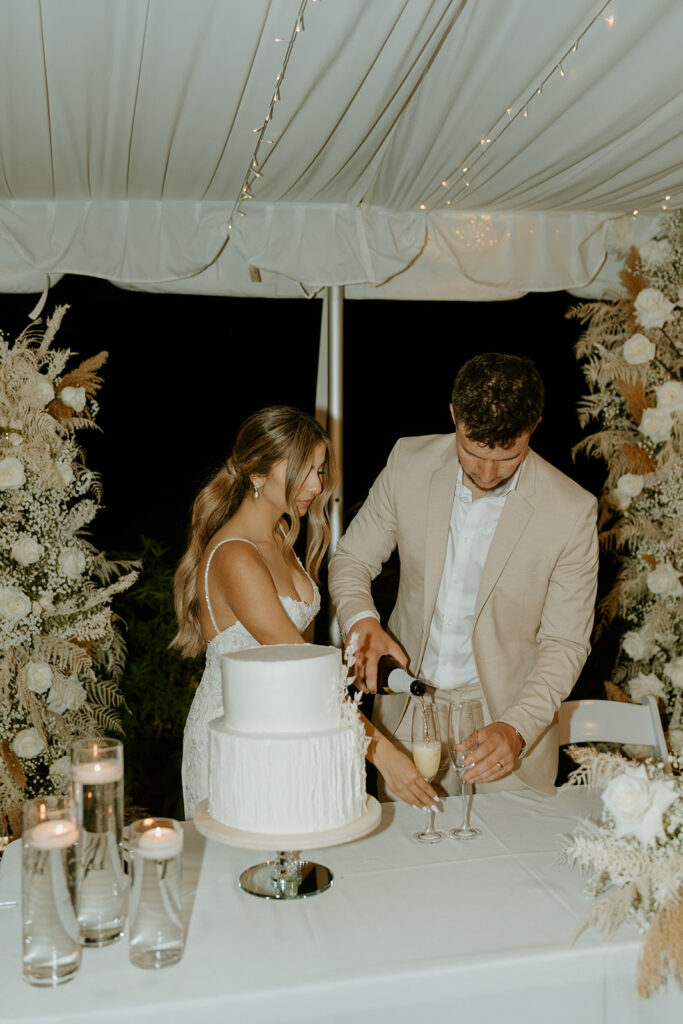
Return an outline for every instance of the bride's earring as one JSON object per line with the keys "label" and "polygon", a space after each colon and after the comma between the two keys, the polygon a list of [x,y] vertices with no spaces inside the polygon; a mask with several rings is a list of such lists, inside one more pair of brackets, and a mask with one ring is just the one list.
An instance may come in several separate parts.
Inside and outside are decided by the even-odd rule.
{"label": "bride's earring", "polygon": [[254,495],[254,499],[257,500],[259,497],[259,491],[261,484],[257,480],[253,480],[252,483]]}

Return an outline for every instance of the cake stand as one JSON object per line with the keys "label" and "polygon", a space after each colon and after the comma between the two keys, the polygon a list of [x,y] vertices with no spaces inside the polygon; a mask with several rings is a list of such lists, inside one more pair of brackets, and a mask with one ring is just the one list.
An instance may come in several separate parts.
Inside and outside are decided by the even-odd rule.
{"label": "cake stand", "polygon": [[250,849],[277,850],[276,859],[256,864],[241,873],[238,884],[246,893],[268,899],[289,900],[306,898],[325,891],[332,885],[333,875],[327,866],[301,859],[301,851],[341,845],[361,838],[374,830],[381,820],[381,806],[374,797],[368,795],[365,811],[361,816],[346,825],[327,830],[302,834],[279,835],[244,831],[220,823],[208,813],[208,799],[201,801],[195,809],[194,822],[197,829],[204,836],[226,845]]}

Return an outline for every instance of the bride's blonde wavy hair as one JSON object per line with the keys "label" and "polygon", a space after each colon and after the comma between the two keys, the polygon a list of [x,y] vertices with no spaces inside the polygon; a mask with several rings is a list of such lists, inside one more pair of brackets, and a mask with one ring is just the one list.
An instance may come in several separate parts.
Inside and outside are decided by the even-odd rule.
{"label": "bride's blonde wavy hair", "polygon": [[241,425],[232,451],[226,462],[205,485],[194,501],[187,548],[178,565],[174,582],[174,595],[178,632],[169,646],[178,649],[186,658],[198,655],[206,646],[201,631],[197,590],[197,570],[208,542],[220,528],[237,510],[249,490],[252,474],[267,475],[276,463],[288,459],[285,489],[289,520],[284,539],[285,553],[291,551],[299,534],[300,522],[295,499],[310,470],[311,456],[316,445],[323,441],[326,448],[322,491],[313,500],[308,511],[309,528],[305,564],[308,572],[315,581],[329,543],[328,503],[337,483],[337,473],[329,436],[312,416],[290,406],[271,406],[254,413]]}

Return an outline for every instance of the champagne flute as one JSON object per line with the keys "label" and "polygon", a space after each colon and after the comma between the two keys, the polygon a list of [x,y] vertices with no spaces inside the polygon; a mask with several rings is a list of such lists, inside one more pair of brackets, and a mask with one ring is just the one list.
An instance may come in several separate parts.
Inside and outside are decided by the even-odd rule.
{"label": "champagne flute", "polygon": [[448,831],[448,837],[455,839],[473,839],[481,834],[480,830],[470,825],[469,818],[468,784],[463,781],[463,775],[468,765],[469,756],[477,747],[476,733],[484,724],[482,704],[480,700],[465,700],[451,705],[449,711],[449,730],[448,743],[451,760],[454,768],[461,780],[462,800],[462,822],[460,826]]}
{"label": "champagne flute", "polygon": [[[414,700],[412,722],[412,753],[414,762],[418,770],[425,780],[430,782],[438,771],[441,758],[441,744],[439,736],[438,719],[432,704],[425,703],[423,699]],[[427,806],[426,828],[422,831],[415,833],[412,838],[422,843],[434,843],[443,840],[443,833],[433,829],[432,824],[433,809]]]}

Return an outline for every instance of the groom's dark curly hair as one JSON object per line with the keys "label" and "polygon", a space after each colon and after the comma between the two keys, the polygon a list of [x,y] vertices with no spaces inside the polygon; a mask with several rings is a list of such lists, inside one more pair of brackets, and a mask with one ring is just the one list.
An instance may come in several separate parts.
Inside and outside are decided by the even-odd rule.
{"label": "groom's dark curly hair", "polygon": [[455,379],[452,392],[453,411],[456,422],[461,421],[469,438],[492,447],[510,447],[521,434],[533,430],[542,414],[545,396],[544,384],[532,360],[514,355],[490,352],[477,355],[462,365]]}

